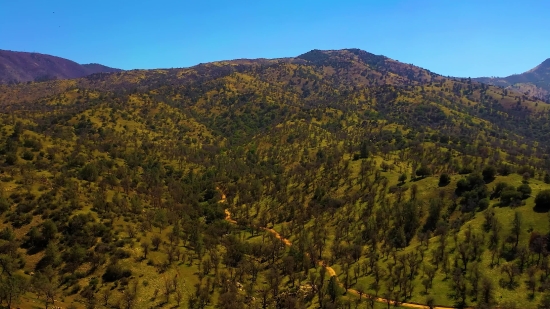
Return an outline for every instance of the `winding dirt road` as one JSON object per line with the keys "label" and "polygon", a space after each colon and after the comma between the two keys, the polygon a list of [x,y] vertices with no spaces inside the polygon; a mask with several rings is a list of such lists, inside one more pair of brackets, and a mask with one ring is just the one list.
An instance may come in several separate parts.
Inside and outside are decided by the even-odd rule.
{"label": "winding dirt road", "polygon": [[[271,228],[260,228],[273,234],[276,238],[281,240],[287,246],[289,247],[293,245],[290,240],[281,236],[277,231]],[[399,303],[399,306],[403,307],[412,308],[430,309],[430,307],[425,305],[413,303]],[[334,276],[338,279],[336,271],[331,267],[325,264],[324,261],[319,261],[318,264],[324,267],[330,276],[330,277]],[[232,219],[230,210],[225,208],[225,220],[233,224],[237,224],[236,220]],[[221,199],[218,203],[226,203],[227,201],[225,193],[224,194],[218,186],[217,189],[221,194]],[[346,292],[359,296],[359,292],[357,290],[349,288]],[[432,309],[453,309],[456,307],[442,306],[436,306]],[[382,303],[387,303],[388,300],[380,297],[376,297],[375,301]],[[390,300],[390,304],[394,305],[396,301]],[[363,293],[362,296],[368,297],[368,294]],[[341,287],[344,285],[338,281]]]}

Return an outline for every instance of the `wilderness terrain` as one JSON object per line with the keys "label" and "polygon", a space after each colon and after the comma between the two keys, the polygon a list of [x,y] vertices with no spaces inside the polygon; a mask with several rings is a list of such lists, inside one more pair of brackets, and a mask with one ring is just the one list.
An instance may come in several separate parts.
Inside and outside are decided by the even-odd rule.
{"label": "wilderness terrain", "polygon": [[447,78],[424,69],[356,49],[326,51],[314,50],[293,58],[223,61],[182,69],[144,70],[94,74],[81,78],[0,86],[0,299],[3,305],[27,308],[52,305],[67,308],[355,308],[424,307],[535,308],[550,305],[549,215],[550,205],[550,105],[529,95],[468,79]]}

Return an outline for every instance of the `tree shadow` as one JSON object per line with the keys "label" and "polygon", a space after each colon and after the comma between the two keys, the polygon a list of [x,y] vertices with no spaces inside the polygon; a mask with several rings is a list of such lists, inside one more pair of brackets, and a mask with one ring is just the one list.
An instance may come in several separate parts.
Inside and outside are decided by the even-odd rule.
{"label": "tree shadow", "polygon": [[550,210],[550,209],[535,205],[533,208],[533,211],[537,213],[548,213]]}
{"label": "tree shadow", "polygon": [[511,282],[508,281],[502,278],[499,281],[499,283],[500,287],[504,288],[508,290],[515,290],[518,286],[519,288],[519,283],[515,281]]}

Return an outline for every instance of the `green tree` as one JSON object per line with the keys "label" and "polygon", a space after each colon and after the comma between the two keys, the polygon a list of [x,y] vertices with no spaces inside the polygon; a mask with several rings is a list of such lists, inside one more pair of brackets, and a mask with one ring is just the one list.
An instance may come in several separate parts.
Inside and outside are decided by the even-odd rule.
{"label": "green tree", "polygon": [[488,166],[484,168],[482,172],[483,180],[484,178],[485,183],[489,183],[493,181],[494,180],[497,173],[497,171],[495,167],[493,166]]}
{"label": "green tree", "polygon": [[57,225],[51,220],[46,220],[42,225],[41,229],[41,233],[43,238],[47,245],[50,241],[55,239],[58,230],[57,229]]}
{"label": "green tree", "polygon": [[514,187],[508,187],[504,189],[500,195],[500,200],[502,205],[507,206],[513,204],[517,204],[522,198],[522,193],[517,191]]}
{"label": "green tree", "polygon": [[418,177],[425,178],[427,176],[431,175],[431,170],[428,166],[424,165],[420,165],[422,166],[417,170],[416,169],[416,174]]}
{"label": "green tree", "polygon": [[525,183],[521,185],[517,188],[517,190],[521,195],[521,199],[526,199],[531,196],[532,190],[528,183]]}
{"label": "green tree", "polygon": [[404,173],[400,175],[398,181],[402,184],[404,184],[408,177],[406,173]]}
{"label": "green tree", "polygon": [[84,180],[92,182],[96,181],[99,175],[99,172],[96,164],[94,163],[87,163],[80,171],[80,177]]}
{"label": "green tree", "polygon": [[512,222],[512,234],[513,238],[515,241],[514,245],[514,249],[516,249],[518,245],[521,233],[523,221],[521,214],[517,211],[514,214],[514,218]]}
{"label": "green tree", "polygon": [[335,302],[340,295],[341,293],[341,289],[337,281],[337,277],[335,276],[331,276],[327,285],[327,294],[328,294],[330,298],[332,303],[336,303]]}
{"label": "green tree", "polygon": [[549,211],[550,209],[550,190],[543,190],[538,193],[535,199],[535,206],[536,210],[541,211]]}
{"label": "green tree", "polygon": [[545,292],[547,293],[544,293],[538,305],[538,309],[550,309],[550,292]]}
{"label": "green tree", "polygon": [[12,304],[17,302],[22,295],[27,291],[28,284],[28,280],[24,277],[18,274],[13,275],[0,278],[0,300],[4,300],[7,304],[7,308],[12,308]]}
{"label": "green tree", "polygon": [[451,179],[451,177],[446,173],[444,173],[440,175],[439,180],[439,186],[442,187],[446,186],[450,183]]}

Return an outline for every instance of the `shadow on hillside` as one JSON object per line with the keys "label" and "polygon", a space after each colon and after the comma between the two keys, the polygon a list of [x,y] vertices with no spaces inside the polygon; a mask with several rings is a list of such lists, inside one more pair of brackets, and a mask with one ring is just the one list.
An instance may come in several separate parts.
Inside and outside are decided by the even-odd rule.
{"label": "shadow on hillside", "polygon": [[537,213],[548,213],[550,210],[550,209],[538,206],[537,208],[536,204],[533,208],[533,211]]}

